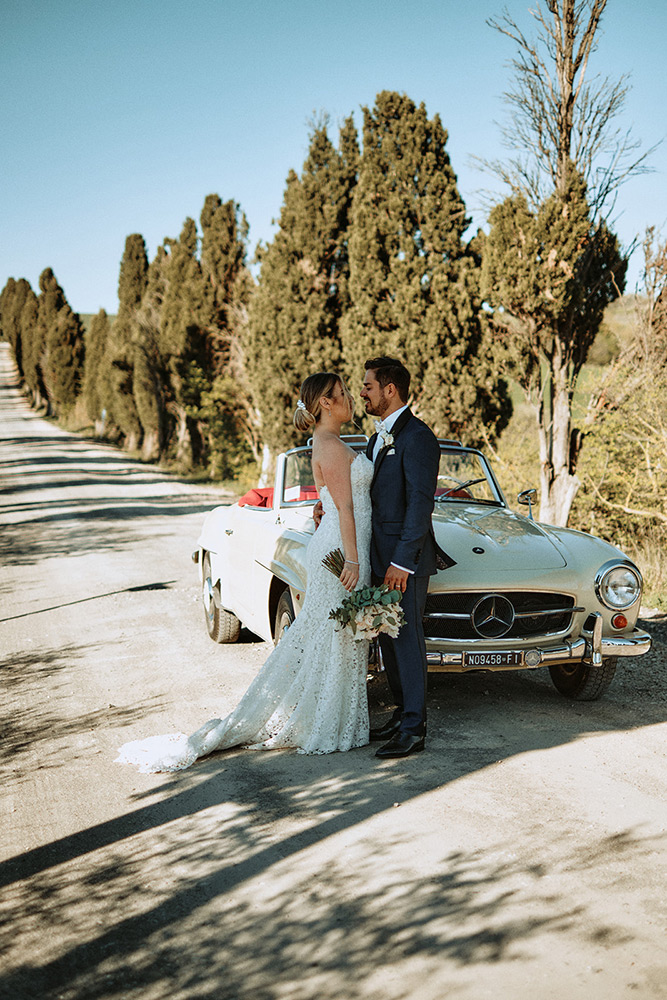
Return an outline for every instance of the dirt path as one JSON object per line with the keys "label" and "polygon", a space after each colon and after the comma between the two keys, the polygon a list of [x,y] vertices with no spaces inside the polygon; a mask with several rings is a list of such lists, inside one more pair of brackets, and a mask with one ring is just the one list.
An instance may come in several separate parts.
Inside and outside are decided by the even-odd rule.
{"label": "dirt path", "polygon": [[312,758],[286,752],[217,754],[178,776],[142,776],[113,762],[119,743],[170,729],[188,731],[231,707],[261,664],[269,648],[245,632],[238,646],[216,647],[205,634],[191,552],[205,511],[223,498],[132,461],[114,449],[66,434],[29,412],[13,383],[5,344],[0,347],[0,668],[2,672],[3,793],[0,998],[11,1000],[362,1000],[603,1000],[667,997],[665,870],[667,814],[667,627],[652,623],[656,648],[644,661],[625,661],[604,701],[587,705],[564,702],[544,675],[435,677],[431,685],[428,752],[406,761],[378,762],[370,749]]}

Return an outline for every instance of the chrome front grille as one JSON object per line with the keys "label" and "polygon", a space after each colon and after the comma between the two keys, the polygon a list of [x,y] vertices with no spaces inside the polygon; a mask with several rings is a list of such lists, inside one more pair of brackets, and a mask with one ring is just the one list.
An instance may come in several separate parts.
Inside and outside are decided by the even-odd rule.
{"label": "chrome front grille", "polygon": [[[423,622],[425,635],[429,639],[476,640],[497,638],[508,639],[526,639],[533,636],[562,634],[570,631],[573,613],[577,610],[573,597],[568,595],[540,592],[486,591],[428,594]],[[493,605],[492,599],[495,595],[498,599],[498,604],[514,618],[504,631],[500,624],[494,634],[484,634],[478,630],[480,614],[476,615],[478,628],[473,623],[473,613],[476,608],[487,609]]]}

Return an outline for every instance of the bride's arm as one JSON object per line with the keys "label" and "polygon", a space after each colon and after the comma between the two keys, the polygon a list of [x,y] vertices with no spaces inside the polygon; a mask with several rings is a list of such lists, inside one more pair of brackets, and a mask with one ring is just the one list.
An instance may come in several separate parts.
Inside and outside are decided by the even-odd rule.
{"label": "bride's arm", "polygon": [[351,467],[349,450],[342,443],[330,442],[321,450],[318,463],[322,478],[338,510],[342,543],[346,562],[340,580],[347,591],[353,590],[359,579],[359,566],[351,482]]}

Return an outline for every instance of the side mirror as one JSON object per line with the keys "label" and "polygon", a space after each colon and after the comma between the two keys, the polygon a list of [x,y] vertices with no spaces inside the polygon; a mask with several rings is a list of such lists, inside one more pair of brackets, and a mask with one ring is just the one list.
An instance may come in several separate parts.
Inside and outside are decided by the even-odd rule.
{"label": "side mirror", "polygon": [[536,502],[537,498],[537,490],[533,488],[530,488],[519,493],[517,499],[519,504],[526,505],[529,507],[529,519],[534,520],[532,509],[532,504]]}

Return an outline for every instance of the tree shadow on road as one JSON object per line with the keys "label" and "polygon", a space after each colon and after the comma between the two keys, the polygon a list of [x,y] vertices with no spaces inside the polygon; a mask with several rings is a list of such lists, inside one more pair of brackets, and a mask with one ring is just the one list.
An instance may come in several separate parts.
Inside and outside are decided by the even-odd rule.
{"label": "tree shadow on road", "polygon": [[[229,755],[225,782],[216,763],[195,779],[170,783],[173,798],[115,822],[112,837],[107,829],[91,830],[70,863],[61,860],[25,886],[18,882],[4,890],[5,948],[20,935],[29,947],[49,920],[71,944],[58,953],[47,948],[43,962],[23,962],[0,979],[0,990],[5,996],[97,1000],[134,997],[275,998],[278,982],[289,997],[337,999],[401,995],[371,988],[379,968],[391,984],[392,974],[416,957],[442,974],[443,965],[473,967],[529,958],[534,938],[546,934],[586,939],[612,947],[628,940],[627,931],[553,887],[555,875],[575,882],[592,862],[616,873],[657,849],[657,840],[631,830],[593,842],[584,847],[568,836],[544,849],[544,829],[527,830],[522,848],[500,837],[492,848],[442,851],[425,874],[418,864],[396,864],[397,848],[410,842],[409,833],[390,830],[383,840],[375,829],[346,848],[346,832],[356,825],[391,812],[398,796],[410,808],[405,776],[395,771],[381,775],[344,766],[323,769],[319,779],[300,780],[298,764],[287,789],[277,789],[274,769],[257,759],[244,766],[246,781],[229,795],[229,774],[236,762]],[[282,836],[275,826],[288,813],[299,816],[301,830]],[[131,854],[122,850],[122,839],[133,837]],[[149,812],[159,821],[159,837],[153,834]],[[418,792],[425,794],[428,783],[417,779]]]}
{"label": "tree shadow on road", "polygon": [[[230,751],[213,755],[179,775],[145,778],[129,812],[0,864],[5,924],[1,946],[23,939],[23,951],[0,981],[1,995],[66,1000],[123,1000],[158,997],[275,999],[278,993],[301,1000],[403,996],[392,987],[392,971],[407,969],[414,958],[441,974],[443,966],[477,969],[504,961],[530,961],[531,943],[543,934],[610,947],[628,942],[628,930],[583,902],[576,887],[590,869],[622,884],[630,865],[647,863],[664,842],[635,828],[602,838],[585,835],[565,817],[555,838],[536,820],[517,838],[503,836],[501,823],[492,847],[441,851],[433,817],[428,870],[417,855],[410,861],[411,812],[435,793],[439,804],[446,786],[518,754],[557,747],[590,734],[637,727],[666,716],[667,705],[653,707],[651,719],[639,721],[625,699],[577,712],[541,679],[497,675],[434,679],[431,690],[432,750],[403,762],[378,762],[372,748],[308,759],[289,752]],[[35,950],[41,929],[50,920],[58,921],[60,945]],[[376,970],[386,972],[380,989]],[[497,705],[506,698],[501,722]]]}
{"label": "tree shadow on road", "polygon": [[[207,514],[215,504],[200,498],[187,499],[183,497],[155,496],[121,502],[118,498],[90,501],[90,505],[77,501],[76,508],[65,511],[57,511],[17,524],[4,524],[0,538],[0,562],[5,566],[33,566],[45,559],[86,554],[92,552],[107,553],[121,550],[128,545],[137,544],[137,529],[128,523],[141,519],[148,527],[160,517],[185,517]],[[192,530],[193,548],[198,529]]]}
{"label": "tree shadow on road", "polygon": [[[139,475],[133,472],[131,479],[124,469],[115,474],[111,473],[104,474],[87,472],[70,466],[68,479],[65,475],[45,477],[44,470],[32,472],[21,472],[21,482],[0,487],[0,496],[8,497],[25,493],[34,494],[41,491],[65,490],[87,488],[94,486],[118,486],[122,476],[122,485],[132,486],[164,485],[165,477],[144,471]],[[69,502],[78,505],[82,501],[78,498]],[[57,503],[65,506],[68,502],[65,498]],[[33,509],[37,504],[29,501],[28,508]],[[48,501],[49,505],[54,506],[54,501]]]}
{"label": "tree shadow on road", "polygon": [[162,581],[123,588],[112,591],[90,595],[86,597],[73,600],[32,610],[9,616],[0,619],[0,623],[18,620],[40,614],[75,606],[124,594],[161,590],[169,589],[176,581]]}
{"label": "tree shadow on road", "polygon": [[[72,468],[73,464],[71,450],[68,442],[68,450],[60,454],[50,455],[41,453],[35,457],[26,457],[18,459],[4,459],[2,463],[3,470],[22,469],[26,467],[62,465]],[[94,457],[93,465],[117,465],[127,469],[128,463],[128,457],[120,453],[106,455],[99,454]],[[38,439],[41,444],[53,439]],[[80,439],[76,438],[69,441],[77,441]],[[0,439],[5,442],[9,439]],[[40,474],[36,470],[35,475]],[[22,443],[26,439],[21,439]],[[36,439],[28,439],[34,441]]]}

